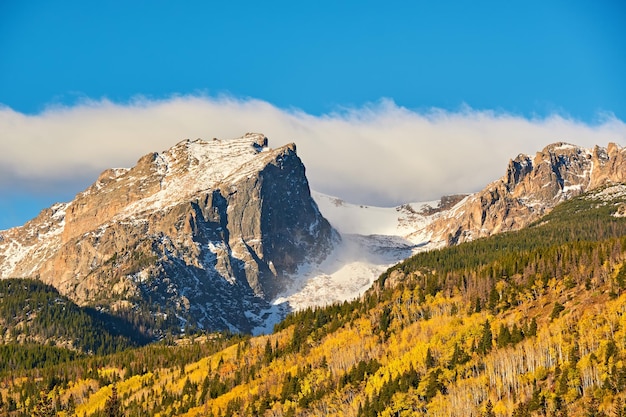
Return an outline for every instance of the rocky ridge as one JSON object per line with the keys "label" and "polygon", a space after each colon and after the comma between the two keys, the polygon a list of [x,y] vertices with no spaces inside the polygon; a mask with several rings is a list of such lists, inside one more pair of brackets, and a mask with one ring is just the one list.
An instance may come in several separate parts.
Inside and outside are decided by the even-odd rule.
{"label": "rocky ridge", "polygon": [[626,181],[626,150],[613,143],[609,144],[606,148],[598,146],[588,149],[566,143],[560,142],[549,145],[534,156],[521,154],[509,162],[505,175],[477,193],[468,196],[425,227],[435,238],[448,244],[454,244],[506,231],[517,230],[540,218],[561,202],[608,183],[621,183]]}
{"label": "rocky ridge", "polygon": [[[307,280],[304,288],[287,298],[292,305],[302,307],[343,300],[336,295],[349,294],[353,297],[363,293],[381,273],[391,266],[418,252],[431,250],[491,235],[496,233],[520,229],[552,210],[558,203],[608,183],[621,183],[625,181],[625,150],[612,143],[606,148],[598,147],[587,149],[564,143],[556,143],[548,146],[534,156],[520,155],[509,162],[505,175],[475,194],[447,196],[438,201],[404,204],[394,208],[387,208],[350,204],[338,198],[317,193],[313,194],[323,214],[342,235],[342,242],[329,258],[332,267],[323,268]],[[626,213],[626,209],[620,207],[619,213]],[[357,290],[345,291],[357,285]]]}
{"label": "rocky ridge", "polygon": [[303,167],[293,144],[271,150],[264,135],[249,134],[238,140],[183,141],[167,151],[145,155],[132,169],[113,169],[103,172],[97,181],[72,202],[53,206],[22,227],[0,232],[0,277],[39,277],[83,305],[98,305],[118,311],[133,311],[145,304],[163,320],[176,316],[176,324],[189,323],[207,328],[246,331],[263,327],[271,331],[271,323],[282,318],[281,303],[297,309],[345,300],[361,295],[386,268],[417,252],[454,244],[501,232],[520,229],[545,214],[562,201],[602,185],[626,182],[625,150],[615,144],[587,149],[564,143],[551,144],[534,156],[520,155],[509,162],[505,175],[475,194],[444,197],[439,201],[407,204],[392,209],[351,204],[315,192],[313,203]]}
{"label": "rocky ridge", "polygon": [[320,213],[311,197],[305,169],[292,143],[274,150],[269,148],[267,138],[260,134],[247,134],[242,138],[230,140],[186,140],[163,152],[147,154],[131,169],[112,169],[104,171],[95,183],[70,202],[53,206],[23,226],[0,232],[0,277],[35,277],[52,285],[81,305],[94,305],[132,313],[142,305],[162,316],[161,321],[177,317],[177,324],[238,331],[249,331],[263,323],[268,301],[285,288],[301,263],[321,262],[338,239],[338,235]]}

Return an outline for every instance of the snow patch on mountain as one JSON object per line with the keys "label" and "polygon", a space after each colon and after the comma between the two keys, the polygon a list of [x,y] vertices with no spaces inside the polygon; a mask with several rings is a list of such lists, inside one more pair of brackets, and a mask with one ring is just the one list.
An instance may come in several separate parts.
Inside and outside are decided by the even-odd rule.
{"label": "snow patch on mountain", "polygon": [[[260,170],[268,161],[264,158],[258,158],[257,155],[268,150],[266,138],[260,134],[248,133],[240,140],[221,140],[216,138],[211,141],[207,141],[199,139],[182,141],[167,151],[154,154],[154,162],[157,174],[161,176],[160,190],[148,197],[131,204],[121,213],[121,217],[131,216],[137,213],[165,208],[175,203],[186,199],[195,194],[204,190],[216,188],[221,182],[229,182],[233,183]],[[122,174],[133,175],[133,170],[128,170]],[[144,178],[136,176],[135,181],[141,182]]]}
{"label": "snow patch on mountain", "polygon": [[24,225],[26,239],[19,239],[19,228],[14,228],[4,231],[0,231],[0,278],[15,276],[16,266],[22,262],[29,262],[28,274],[32,274],[44,261],[48,259],[51,253],[59,247],[60,239],[65,223],[65,215],[68,203],[57,203],[42,212],[38,218],[41,221],[31,221]]}
{"label": "snow patch on mountain", "polygon": [[439,201],[433,201],[417,203],[411,203],[396,207],[380,207],[347,203],[339,198],[312,191],[311,194],[318,206],[323,216],[328,219],[332,226],[342,234],[396,236],[405,238],[415,244],[421,244],[425,241],[429,240],[430,236],[426,234],[420,235],[414,233],[420,230],[431,221],[432,216],[426,213],[438,206]]}
{"label": "snow patch on mountain", "polygon": [[312,195],[322,214],[341,235],[343,239],[335,245],[333,252],[321,263],[301,265],[292,278],[292,285],[272,302],[275,306],[289,305],[290,309],[297,310],[351,300],[362,295],[387,268],[419,252],[442,246],[442,242],[432,241],[430,233],[424,231],[425,227],[438,215],[436,208],[440,202],[412,203],[397,207],[381,207],[352,204],[335,197],[312,191]]}

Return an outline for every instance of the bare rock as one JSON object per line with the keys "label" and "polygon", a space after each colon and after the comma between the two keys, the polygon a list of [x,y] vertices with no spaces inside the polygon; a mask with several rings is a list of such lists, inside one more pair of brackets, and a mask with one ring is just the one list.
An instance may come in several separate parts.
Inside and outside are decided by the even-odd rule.
{"label": "bare rock", "polygon": [[626,150],[613,143],[604,148],[597,146],[591,150],[560,142],[548,146],[534,156],[520,155],[509,162],[505,175],[451,209],[428,226],[433,235],[450,244],[454,244],[506,231],[520,229],[547,213],[556,205],[565,200],[608,183],[617,183],[626,181]]}

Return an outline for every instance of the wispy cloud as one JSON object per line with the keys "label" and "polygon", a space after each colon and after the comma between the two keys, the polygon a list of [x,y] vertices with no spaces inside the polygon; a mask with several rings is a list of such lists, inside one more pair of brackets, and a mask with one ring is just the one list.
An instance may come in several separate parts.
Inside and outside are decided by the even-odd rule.
{"label": "wispy cloud", "polygon": [[534,153],[553,141],[564,141],[588,147],[615,142],[623,146],[626,142],[626,124],[608,114],[593,126],[558,115],[543,118],[529,119],[510,114],[466,108],[455,113],[436,109],[425,112],[415,112],[385,100],[364,107],[343,109],[331,114],[316,117],[297,110],[280,109],[264,101],[226,97],[184,96],[161,100],[136,99],[130,103],[120,104],[105,100],[84,102],[70,107],[52,107],[38,115],[25,115],[8,108],[0,108],[0,190],[18,189],[35,193],[42,189],[77,192],[92,182],[102,170],[110,167],[131,166],[145,153],[166,149],[186,138],[233,138],[250,131],[262,132],[268,136],[273,148],[294,141],[304,162],[312,188],[356,203],[392,205],[402,202],[434,199],[446,194],[476,191],[504,174],[507,162],[519,153]]}

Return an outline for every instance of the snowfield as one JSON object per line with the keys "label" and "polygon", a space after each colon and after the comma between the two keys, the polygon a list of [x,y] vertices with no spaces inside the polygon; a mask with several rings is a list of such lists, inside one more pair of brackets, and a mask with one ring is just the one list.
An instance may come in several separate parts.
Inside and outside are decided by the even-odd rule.
{"label": "snowfield", "polygon": [[294,277],[291,288],[271,302],[276,306],[288,305],[293,310],[297,310],[351,300],[362,295],[387,268],[419,252],[442,246],[441,242],[433,242],[430,235],[424,232],[425,227],[437,216],[421,214],[423,209],[437,207],[438,201],[423,203],[414,203],[401,206],[388,208],[350,204],[340,199],[313,191],[312,195],[322,214],[341,235],[342,239],[335,247],[331,254],[319,265],[303,265]]}

